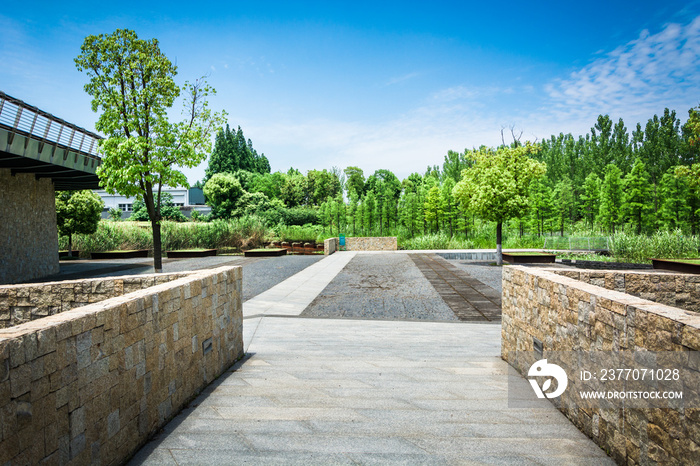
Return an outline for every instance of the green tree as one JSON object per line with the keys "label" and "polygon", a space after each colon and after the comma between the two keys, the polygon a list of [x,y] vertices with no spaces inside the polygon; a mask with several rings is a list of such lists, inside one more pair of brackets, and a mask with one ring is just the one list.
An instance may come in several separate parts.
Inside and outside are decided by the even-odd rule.
{"label": "green tree", "polygon": [[568,176],[564,176],[556,185],[553,193],[554,203],[556,211],[556,215],[557,225],[561,236],[564,237],[564,229],[567,224],[571,224],[575,205],[573,187],[571,181]]}
{"label": "green tree", "polygon": [[691,214],[691,207],[689,201],[690,192],[685,179],[674,175],[675,168],[671,168],[662,176],[659,188],[661,203],[659,214],[662,224],[668,229],[675,229],[684,227]]}
{"label": "green tree", "polygon": [[439,223],[442,212],[439,186],[435,184],[428,192],[424,204],[424,212],[425,220],[429,226],[433,227],[436,234],[439,228]]}
{"label": "green tree", "polygon": [[92,234],[96,232],[101,216],[104,204],[100,196],[89,190],[82,191],[63,191],[56,193],[55,201],[56,209],[58,231],[60,236],[68,236],[68,245],[69,257],[72,257],[72,234]]}
{"label": "green tree", "polygon": [[212,207],[211,218],[229,218],[235,215],[237,212],[239,201],[245,192],[238,179],[233,174],[227,173],[216,173],[207,182],[204,187],[203,192],[208,204]]}
{"label": "green tree", "polygon": [[542,177],[546,171],[546,165],[529,157],[538,147],[527,143],[518,147],[500,147],[496,150],[484,148],[470,152],[475,164],[463,172],[462,178],[454,188],[454,196],[458,201],[469,205],[471,209],[484,219],[496,222],[497,262],[502,265],[502,224],[509,219],[521,216],[530,204],[529,187],[532,180]]}
{"label": "green tree", "polygon": [[442,174],[445,179],[450,178],[456,183],[460,180],[462,171],[471,165],[471,161],[468,157],[468,151],[466,150],[462,153],[450,150],[444,158]]}
{"label": "green tree", "polygon": [[109,209],[109,216],[112,220],[113,221],[117,221],[121,220],[123,213],[122,209],[117,208],[113,207]]}
{"label": "green tree", "polygon": [[446,177],[440,188],[440,200],[443,224],[449,228],[449,232],[451,237],[453,236],[458,213],[456,200],[453,195],[453,190],[456,183],[452,177]]}
{"label": "green tree", "polygon": [[358,198],[362,198],[365,193],[365,180],[363,170],[357,167],[349,166],[344,171],[346,178],[346,185],[348,193],[354,191]]}
{"label": "green tree", "polygon": [[580,197],[581,205],[581,209],[588,225],[592,229],[595,219],[598,214],[600,206],[600,198],[601,180],[596,173],[590,173],[585,179],[583,187],[583,191]]}
{"label": "green tree", "polygon": [[[145,203],[152,226],[154,250],[154,268],[156,272],[162,272],[161,210],[162,186],[187,186],[187,178],[176,167],[195,167],[203,161],[209,151],[209,137],[223,122],[223,115],[213,113],[208,109],[207,96],[215,92],[203,79],[191,84],[186,82],[181,90],[175,83],[176,68],[161,51],[157,40],[140,40],[134,31],[118,29],[111,34],[86,37],[75,61],[78,70],[86,72],[89,80],[84,89],[92,98],[92,110],[101,112],[95,127],[108,136],[99,143],[103,154],[102,163],[98,170],[102,186],[110,193],[119,193],[132,197],[141,196]],[[182,91],[187,96],[184,104],[183,121],[171,123],[166,115]]]}
{"label": "green tree", "polygon": [[641,234],[644,228],[649,222],[649,216],[653,209],[650,203],[650,196],[651,192],[649,184],[649,176],[646,170],[644,162],[637,158],[634,163],[631,170],[623,180],[624,196],[623,214],[634,226],[637,234]]}
{"label": "green tree", "polygon": [[250,139],[246,140],[240,125],[236,132],[231,131],[228,123],[225,128],[220,130],[217,134],[215,139],[214,148],[209,158],[208,166],[205,170],[205,182],[212,176],[217,173],[233,173],[239,170],[244,170],[249,172],[263,174],[270,173],[270,165],[268,160],[262,153],[260,156],[254,148]]}
{"label": "green tree", "polygon": [[[163,192],[161,196],[161,215],[162,219],[171,221],[182,222],[188,221],[186,217],[174,203],[172,194],[165,192]],[[133,210],[128,220],[133,221],[148,221],[149,218],[146,206],[143,200],[138,197],[133,204]]]}
{"label": "green tree", "polygon": [[622,182],[622,171],[615,165],[610,164],[605,167],[605,175],[601,185],[600,194],[599,220],[604,229],[613,233],[615,232],[615,226],[620,224],[622,220],[623,187]]}
{"label": "green tree", "polygon": [[534,179],[529,188],[530,202],[531,223],[536,224],[536,230],[538,235],[544,235],[546,226],[550,220],[554,209],[550,193],[550,188],[544,179]]}

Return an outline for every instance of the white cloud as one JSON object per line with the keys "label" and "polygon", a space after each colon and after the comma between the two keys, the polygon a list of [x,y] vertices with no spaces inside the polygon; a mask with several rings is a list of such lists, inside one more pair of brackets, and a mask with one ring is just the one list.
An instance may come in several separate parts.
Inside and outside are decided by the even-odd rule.
{"label": "white cloud", "polygon": [[697,104],[700,97],[698,86],[700,82],[700,17],[685,25],[669,24],[656,35],[644,30],[638,38],[619,47],[579,70],[572,72],[567,78],[555,80],[547,85],[545,89],[551,101],[552,109],[559,118],[573,118],[584,115],[588,117],[602,113],[624,115],[630,123],[646,119],[668,107],[682,112]]}

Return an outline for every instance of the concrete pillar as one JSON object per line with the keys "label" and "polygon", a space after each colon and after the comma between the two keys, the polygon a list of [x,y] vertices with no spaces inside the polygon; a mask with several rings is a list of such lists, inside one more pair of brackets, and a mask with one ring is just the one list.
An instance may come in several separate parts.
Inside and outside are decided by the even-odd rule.
{"label": "concrete pillar", "polygon": [[37,180],[33,174],[17,174],[13,176],[9,169],[0,169],[0,284],[18,283],[54,274],[59,272],[57,227],[55,208],[54,188],[51,179],[45,178]]}

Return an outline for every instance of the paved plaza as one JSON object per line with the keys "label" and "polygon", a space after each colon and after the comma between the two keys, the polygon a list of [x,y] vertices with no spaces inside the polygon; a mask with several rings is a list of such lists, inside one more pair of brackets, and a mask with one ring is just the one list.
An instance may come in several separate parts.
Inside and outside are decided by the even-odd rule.
{"label": "paved plaza", "polygon": [[[500,269],[481,263],[471,277],[469,262],[446,261],[432,254],[340,252],[321,259],[304,261],[289,257],[239,263],[250,278],[263,277],[267,268],[275,278],[249,291],[257,294],[243,303],[245,358],[220,377],[133,457],[130,464],[570,464],[592,465],[613,464],[612,460],[550,404],[540,409],[509,409],[507,400],[508,366],[500,357],[500,325],[493,307],[499,293],[486,285]],[[467,308],[482,309],[482,318],[467,322],[459,312]]]}

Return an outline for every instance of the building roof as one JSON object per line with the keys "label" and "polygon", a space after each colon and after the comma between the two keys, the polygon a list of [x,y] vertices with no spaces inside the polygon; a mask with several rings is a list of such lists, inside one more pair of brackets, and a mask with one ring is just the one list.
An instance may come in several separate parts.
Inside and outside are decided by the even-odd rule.
{"label": "building roof", "polygon": [[97,154],[98,142],[103,137],[65,121],[0,91],[0,168],[9,168],[14,173],[33,173],[38,178],[52,178],[56,190],[98,189],[100,183],[95,171],[102,161]]}

